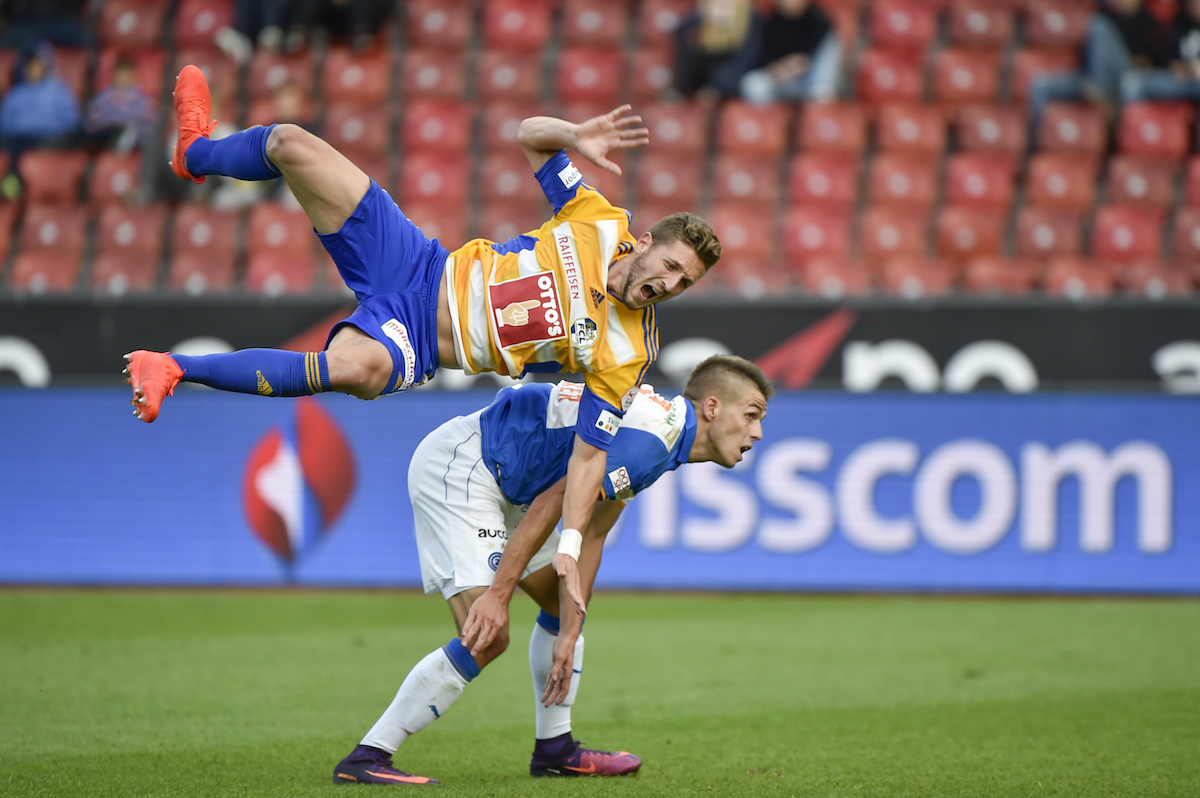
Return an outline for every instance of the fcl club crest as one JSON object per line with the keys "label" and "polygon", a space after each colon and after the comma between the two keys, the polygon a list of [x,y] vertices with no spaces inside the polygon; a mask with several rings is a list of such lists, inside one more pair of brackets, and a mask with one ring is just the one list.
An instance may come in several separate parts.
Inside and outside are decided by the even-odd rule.
{"label": "fcl club crest", "polygon": [[329,531],[345,508],[353,491],[356,477],[353,454],[344,434],[327,411],[314,398],[297,398],[294,423],[270,429],[255,445],[249,455],[243,479],[243,505],[251,530],[289,569]]}
{"label": "fcl club crest", "polygon": [[596,341],[598,334],[598,328],[596,322],[588,317],[583,317],[572,324],[571,329],[571,338],[573,346],[578,349],[585,349],[591,347]]}

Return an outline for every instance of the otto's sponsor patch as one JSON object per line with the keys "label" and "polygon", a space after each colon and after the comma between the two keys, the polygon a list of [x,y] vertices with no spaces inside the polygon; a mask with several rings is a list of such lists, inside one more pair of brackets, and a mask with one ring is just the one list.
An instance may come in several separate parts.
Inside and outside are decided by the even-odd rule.
{"label": "otto's sponsor patch", "polygon": [[600,414],[595,426],[599,429],[610,435],[615,435],[621,426],[621,418],[607,410],[603,410]]}
{"label": "otto's sponsor patch", "polygon": [[634,400],[638,395],[641,389],[642,388],[636,385],[631,388],[622,396],[621,403],[622,411],[624,412],[629,410]]}
{"label": "otto's sponsor patch", "polygon": [[622,466],[615,470],[608,473],[609,479],[613,486],[614,494],[619,497],[623,494],[631,490],[631,479],[626,467]]}
{"label": "otto's sponsor patch", "polygon": [[382,332],[398,346],[404,358],[404,369],[392,391],[404,390],[412,385],[415,377],[415,367],[416,355],[408,331],[404,324],[393,318],[382,325]]}
{"label": "otto's sponsor patch", "polygon": [[565,323],[562,315],[556,278],[552,272],[542,272],[505,281],[488,286],[488,293],[500,349],[522,344],[558,340],[566,337]]}

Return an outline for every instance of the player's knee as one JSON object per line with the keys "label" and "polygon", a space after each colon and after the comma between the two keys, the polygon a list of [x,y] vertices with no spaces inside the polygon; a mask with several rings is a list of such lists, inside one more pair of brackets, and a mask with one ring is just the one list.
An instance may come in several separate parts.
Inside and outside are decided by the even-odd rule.
{"label": "player's knee", "polygon": [[361,399],[373,399],[380,395],[386,388],[391,375],[391,363],[386,349],[378,344],[378,352],[374,347],[358,346],[344,351],[329,351],[328,358],[331,385],[335,390],[346,393]]}
{"label": "player's knee", "polygon": [[506,651],[510,643],[510,638],[508,632],[504,631],[496,636],[496,637],[488,647],[489,661],[498,657]]}
{"label": "player's knee", "polygon": [[312,135],[298,125],[285,123],[276,125],[269,135],[266,144],[266,153],[268,157],[276,166],[287,165],[292,165],[303,160],[305,150]]}

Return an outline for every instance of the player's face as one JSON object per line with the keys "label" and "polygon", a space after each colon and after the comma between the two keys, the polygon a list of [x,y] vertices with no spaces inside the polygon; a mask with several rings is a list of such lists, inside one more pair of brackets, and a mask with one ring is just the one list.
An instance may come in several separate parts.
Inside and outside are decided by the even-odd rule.
{"label": "player's face", "polygon": [[679,294],[703,276],[705,268],[693,249],[681,239],[667,244],[653,245],[646,235],[638,243],[629,266],[621,292],[622,303],[631,309],[639,309]]}
{"label": "player's face", "polygon": [[766,399],[759,390],[753,389],[744,394],[740,400],[730,404],[722,404],[717,416],[711,424],[708,433],[714,455],[714,461],[725,467],[731,467],[742,460],[744,454],[750,450],[754,443],[762,438],[762,422],[766,414]]}

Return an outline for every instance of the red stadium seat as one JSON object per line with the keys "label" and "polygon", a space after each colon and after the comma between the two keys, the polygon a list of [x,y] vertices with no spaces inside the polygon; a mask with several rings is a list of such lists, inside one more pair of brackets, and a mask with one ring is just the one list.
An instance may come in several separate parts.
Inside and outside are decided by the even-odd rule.
{"label": "red stadium seat", "polygon": [[1172,203],[1175,178],[1178,172],[1177,165],[1165,161],[1150,160],[1128,155],[1116,155],[1109,160],[1106,182],[1106,199],[1110,202],[1144,204],[1164,208]]}
{"label": "red stadium seat", "polygon": [[961,0],[947,5],[948,20],[947,31],[950,44],[961,47],[1001,49],[1014,40],[1014,14],[1011,6],[994,0]]}
{"label": "red stadium seat", "polygon": [[161,43],[168,4],[164,2],[146,2],[142,0],[107,0],[101,5],[97,25],[99,43],[102,48],[117,47],[128,49],[156,47]]}
{"label": "red stadium seat", "polygon": [[561,51],[555,71],[555,87],[558,100],[565,103],[576,102],[600,103],[615,107],[623,86],[623,60],[620,49],[572,48]]}
{"label": "red stadium seat", "polygon": [[635,52],[633,56],[629,78],[632,84],[632,97],[637,103],[654,102],[669,94],[674,84],[675,57],[672,51],[660,48],[658,49],[642,49]]}
{"label": "red stadium seat", "polygon": [[139,152],[120,153],[109,151],[103,151],[95,158],[90,179],[89,198],[93,204],[104,204],[121,202],[132,199],[137,195],[141,182],[141,156]]}
{"label": "red stadium seat", "polygon": [[192,253],[218,263],[232,263],[236,254],[239,216],[234,211],[220,210],[201,204],[185,204],[176,212],[172,228],[171,249],[176,257],[184,253]]}
{"label": "red stadium seat", "polygon": [[1176,258],[1195,263],[1200,262],[1200,207],[1194,206],[1179,207],[1175,215],[1173,227],[1173,253]]}
{"label": "red stadium seat", "polygon": [[708,113],[704,107],[697,103],[661,103],[640,108],[640,114],[650,134],[652,149],[669,151],[674,154],[699,156],[704,150],[707,140]]}
{"label": "red stadium seat", "polygon": [[248,291],[273,296],[285,294],[306,293],[313,289],[317,273],[316,262],[310,249],[308,252],[283,255],[266,253],[249,255],[244,285]]}
{"label": "red stadium seat", "polygon": [[922,100],[924,92],[924,78],[921,63],[908,54],[876,49],[865,51],[860,60],[857,76],[857,93],[861,101],[875,105],[894,102],[917,102]]}
{"label": "red stadium seat", "polygon": [[818,3],[826,14],[842,42],[857,42],[860,38],[862,27],[862,8],[859,4],[852,2],[839,2],[839,0],[823,0]]}
{"label": "red stadium seat", "polygon": [[935,158],[898,153],[881,152],[872,159],[869,170],[868,183],[868,198],[872,203],[924,208],[929,208],[936,199],[938,163]]}
{"label": "red stadium seat", "polygon": [[0,203],[0,263],[2,263],[7,256],[13,236],[13,230],[17,214],[17,205],[10,203]]}
{"label": "red stadium seat", "polygon": [[880,287],[886,293],[909,299],[917,299],[930,296],[942,296],[950,291],[954,282],[954,271],[950,264],[944,260],[916,255],[903,255],[885,260],[880,270]]}
{"label": "red stadium seat", "polygon": [[97,253],[92,264],[92,287],[99,291],[117,296],[132,292],[146,292],[156,288],[160,259],[158,253],[135,252],[131,253],[109,251]]}
{"label": "red stadium seat", "polygon": [[352,160],[366,175],[382,186],[392,185],[393,172],[391,160],[388,156],[377,158],[368,158],[357,156]]}
{"label": "red stadium seat", "polygon": [[785,215],[782,234],[783,248],[788,260],[801,264],[814,257],[830,255],[843,256],[850,252],[852,212],[848,209],[816,205],[790,208]]}
{"label": "red stadium seat", "polygon": [[1015,155],[1023,154],[1026,146],[1027,132],[1027,120],[1024,111],[1017,105],[973,105],[956,110],[953,126],[956,140],[960,148],[968,151],[1009,153]]}
{"label": "red stadium seat", "polygon": [[163,246],[166,209],[162,204],[137,207],[109,205],[100,210],[96,232],[96,246],[98,251],[136,256],[150,256],[156,265]]}
{"label": "red stadium seat", "polygon": [[546,114],[546,109],[538,104],[520,103],[508,101],[484,104],[481,109],[481,140],[485,151],[520,151],[517,138],[520,123],[527,118]]}
{"label": "red stadium seat", "polygon": [[926,248],[926,237],[929,224],[928,210],[888,205],[871,205],[864,210],[860,221],[861,227],[859,238],[863,257],[869,261],[879,263],[903,255],[924,255]]}
{"label": "red stadium seat", "polygon": [[484,47],[491,49],[503,49],[533,53],[540,52],[549,41],[551,32],[551,3],[546,0],[489,0],[483,7],[482,38]]}
{"label": "red stadium seat", "polygon": [[420,151],[467,153],[475,109],[475,104],[464,102],[438,102],[430,100],[420,100],[407,104],[401,126],[405,153]]}
{"label": "red stadium seat", "polygon": [[1193,293],[1195,286],[1193,275],[1187,268],[1179,264],[1155,260],[1145,260],[1126,264],[1119,270],[1118,284],[1125,292],[1157,300],[1169,296],[1187,296]]}
{"label": "red stadium seat", "polygon": [[700,296],[701,292],[727,295],[731,293],[747,300],[758,300],[768,297],[777,297],[792,289],[789,272],[775,261],[758,258],[746,258],[731,255],[722,257],[718,274],[701,281],[688,291]]}
{"label": "red stadium seat", "polygon": [[857,154],[865,150],[867,138],[867,117],[865,107],[851,103],[810,103],[803,106],[799,120],[797,145],[801,149],[808,150]]}
{"label": "red stadium seat", "polygon": [[215,33],[222,27],[231,27],[234,23],[234,2],[230,0],[181,0],[175,12],[174,27],[174,47],[179,48],[213,48]]}
{"label": "red stadium seat", "polygon": [[87,229],[88,217],[87,212],[80,206],[63,206],[41,203],[30,203],[26,208],[20,227],[19,242],[22,251],[37,250],[48,250],[78,254],[82,252]]}
{"label": "red stadium seat", "polygon": [[390,87],[391,64],[391,49],[379,48],[362,54],[353,52],[347,47],[330,48],[325,60],[323,71],[323,88],[326,101],[365,106],[380,106],[387,100]]}
{"label": "red stadium seat", "polygon": [[312,224],[304,212],[278,203],[258,203],[250,210],[247,234],[247,253],[252,258],[262,255],[302,258],[311,256],[314,237]]}
{"label": "red stadium seat", "polygon": [[1028,96],[1032,81],[1037,75],[1045,74],[1077,71],[1080,66],[1080,56],[1075,48],[1044,49],[1024,48],[1017,51],[1013,58],[1013,64],[1010,75],[1010,92],[1013,100],[1023,102]]}
{"label": "red stadium seat", "polygon": [[951,155],[947,160],[945,183],[945,197],[948,202],[978,205],[1003,210],[1011,205],[1014,193],[1016,162],[1011,156],[995,153],[964,152]]}
{"label": "red stadium seat", "polygon": [[1093,8],[1092,3],[1076,0],[1027,0],[1024,29],[1025,37],[1028,44],[1039,47],[1066,48],[1081,46],[1086,38]]}
{"label": "red stadium seat", "polygon": [[1093,155],[1100,155],[1106,152],[1108,144],[1108,124],[1104,110],[1096,105],[1085,103],[1048,103],[1045,108],[1039,122],[1037,137],[1040,149],[1047,151],[1078,152]]}
{"label": "red stadium seat", "polygon": [[[415,153],[403,158],[397,195],[406,214],[426,205],[465,207],[471,183],[471,163],[458,156],[449,156],[432,153]],[[537,187],[532,175],[527,174],[527,179]],[[526,162],[526,173],[530,171]]]}
{"label": "red stadium seat", "polygon": [[981,255],[996,255],[1000,253],[1007,220],[1005,216],[986,206],[949,204],[942,207],[936,218],[936,240],[938,254],[956,263],[964,262]]}
{"label": "red stadium seat", "polygon": [[169,268],[167,279],[168,284],[171,288],[185,292],[191,295],[202,295],[208,293],[226,291],[232,287],[234,281],[235,263],[233,255],[214,257],[198,251],[177,251],[173,256]]}
{"label": "red stadium seat", "polygon": [[521,152],[495,152],[484,157],[478,183],[481,199],[485,205],[496,203],[503,204],[512,203],[520,205],[531,205],[544,200],[544,194],[533,174],[528,161]]}
{"label": "red stadium seat", "polygon": [[156,105],[162,92],[163,73],[167,65],[168,56],[165,50],[156,48],[140,50],[131,53],[122,51],[116,48],[110,48],[101,52],[96,68],[95,83],[95,90],[99,91],[110,87],[117,62],[123,56],[131,58],[135,66],[137,87]]}
{"label": "red stadium seat", "polygon": [[561,18],[561,33],[564,43],[569,46],[620,46],[624,37],[629,11],[627,3],[608,0],[566,0],[562,3]]}
{"label": "red stadium seat", "polygon": [[722,262],[726,254],[737,261],[772,259],[775,240],[773,215],[736,201],[714,203],[706,216],[722,244],[723,253]]}
{"label": "red stadium seat", "polygon": [[472,35],[474,4],[466,0],[409,0],[403,5],[406,16],[405,29],[408,44],[418,48],[429,48],[440,51],[462,51],[467,45]]}
{"label": "red stadium seat", "polygon": [[826,204],[839,207],[851,207],[857,202],[860,165],[861,160],[852,155],[817,153],[799,153],[793,160],[789,171],[788,188],[789,201],[795,205],[817,205]]}
{"label": "red stadium seat", "polygon": [[406,215],[417,225],[428,238],[437,239],[451,251],[469,240],[466,235],[467,223],[467,207],[465,203],[440,203],[432,201],[413,204],[410,209],[405,210]]}
{"label": "red stadium seat", "polygon": [[7,93],[10,88],[11,88],[14,76],[14,72],[18,57],[18,50],[10,47],[0,48],[0,96]]}
{"label": "red stadium seat", "polygon": [[1043,288],[1047,294],[1064,297],[1075,300],[1102,298],[1111,294],[1115,286],[1115,269],[1107,263],[1075,256],[1061,256],[1048,261],[1042,281]]}
{"label": "red stadium seat", "polygon": [[974,258],[967,263],[963,272],[962,287],[967,293],[986,295],[1022,295],[1030,293],[1037,281],[1038,268],[1035,262],[1024,258],[1009,258],[997,255],[986,255]]}
{"label": "red stadium seat", "polygon": [[31,202],[51,202],[69,204],[77,202],[81,180],[88,163],[88,154],[82,151],[30,150],[21,157],[20,167],[24,182],[25,198]]}
{"label": "red stadium seat", "polygon": [[250,100],[269,98],[280,88],[287,83],[293,84],[306,96],[310,96],[314,93],[315,83],[315,61],[310,51],[304,51],[290,55],[272,53],[264,49],[258,49],[250,63],[247,81]]}
{"label": "red stadium seat", "polygon": [[637,18],[635,23],[640,45],[644,47],[673,48],[674,32],[686,15],[692,11],[694,6],[693,0],[643,0],[636,5]]}
{"label": "red stadium seat", "polygon": [[961,105],[995,102],[999,94],[1001,71],[1001,52],[994,50],[962,49],[945,49],[939,53],[934,63],[933,94],[936,100],[944,104]]}
{"label": "red stadium seat", "polygon": [[639,203],[646,201],[655,202],[676,201],[681,209],[694,208],[699,199],[701,170],[694,158],[678,157],[669,153],[648,152],[642,156],[637,173],[635,195]]}
{"label": "red stadium seat", "polygon": [[540,96],[542,81],[541,53],[517,51],[489,50],[480,53],[477,71],[477,92],[479,97],[485,97],[490,101],[506,100],[524,102],[536,102]]}
{"label": "red stadium seat", "polygon": [[783,155],[787,146],[788,111],[786,105],[758,105],[737,101],[730,101],[721,108],[718,114],[716,133],[717,151],[737,154],[749,157],[777,158]]}
{"label": "red stadium seat", "polygon": [[408,50],[402,62],[400,85],[402,92],[409,97],[438,97],[450,99],[458,99],[464,97],[466,82],[466,57],[462,52],[430,50]]}
{"label": "red stadium seat", "polygon": [[1042,260],[1059,255],[1078,255],[1082,253],[1083,238],[1081,213],[1062,209],[1041,207],[1034,205],[1022,205],[1017,213],[1015,249],[1018,255]]}
{"label": "red stadium seat", "polygon": [[1195,113],[1188,103],[1160,103],[1146,102],[1128,104],[1122,107],[1117,133],[1118,149],[1127,154],[1172,161],[1181,161],[1190,150],[1191,126]]}
{"label": "red stadium seat", "polygon": [[537,203],[525,204],[508,203],[484,205],[479,215],[477,235],[493,241],[504,242],[516,236],[538,230],[550,217],[551,210],[544,200]]}
{"label": "red stadium seat", "polygon": [[1083,211],[1090,209],[1095,199],[1097,171],[1096,161],[1091,156],[1060,153],[1042,153],[1032,156],[1028,164],[1025,191],[1026,200],[1032,204],[1070,210]]}
{"label": "red stadium seat", "polygon": [[1183,193],[1183,203],[1187,205],[1200,206],[1200,156],[1193,156],[1188,162],[1184,178]]}
{"label": "red stadium seat", "polygon": [[938,22],[937,18],[938,10],[932,4],[918,0],[873,0],[868,35],[872,46],[885,49],[923,51],[931,45],[937,33]]}
{"label": "red stadium seat", "polygon": [[752,208],[758,213],[771,209],[778,203],[780,196],[780,170],[778,164],[738,155],[721,155],[715,160],[713,171],[712,196],[715,201],[735,201]]}
{"label": "red stadium seat", "polygon": [[38,294],[50,292],[64,292],[73,290],[77,284],[82,264],[82,251],[23,250],[14,257],[10,284],[13,290]]}
{"label": "red stadium seat", "polygon": [[355,162],[377,160],[386,158],[392,138],[392,126],[388,111],[383,105],[369,106],[334,103],[326,107],[326,123],[323,130],[325,138],[329,144]]}
{"label": "red stadium seat", "polygon": [[837,256],[821,256],[808,259],[799,267],[799,282],[807,293],[830,300],[836,300],[844,297],[867,294],[871,289],[873,280],[871,274],[860,261]]}
{"label": "red stadium seat", "polygon": [[625,203],[631,199],[628,187],[628,173],[626,172],[619,176],[585,161],[579,165],[585,184],[597,190],[613,205],[619,207],[624,207]]}
{"label": "red stadium seat", "polygon": [[1161,209],[1127,205],[1105,205],[1098,208],[1093,225],[1091,246],[1092,254],[1097,258],[1114,261],[1127,261],[1160,257],[1165,215]]}
{"label": "red stadium seat", "polygon": [[924,104],[891,104],[880,107],[876,127],[876,140],[880,150],[940,156],[946,147],[946,119],[942,110],[936,106]]}

